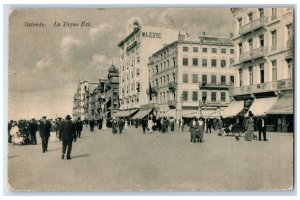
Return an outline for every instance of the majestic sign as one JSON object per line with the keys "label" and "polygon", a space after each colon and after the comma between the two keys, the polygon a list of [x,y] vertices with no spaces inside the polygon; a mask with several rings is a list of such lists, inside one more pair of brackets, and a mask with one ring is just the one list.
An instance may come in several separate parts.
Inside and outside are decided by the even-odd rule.
{"label": "majestic sign", "polygon": [[161,33],[149,32],[142,32],[142,37],[155,38],[161,38]]}

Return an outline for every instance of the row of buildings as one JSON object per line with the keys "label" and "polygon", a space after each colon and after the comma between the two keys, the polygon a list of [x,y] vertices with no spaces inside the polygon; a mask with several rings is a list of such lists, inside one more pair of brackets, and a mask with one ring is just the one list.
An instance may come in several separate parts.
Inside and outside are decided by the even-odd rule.
{"label": "row of buildings", "polygon": [[[115,110],[111,111],[110,116],[141,118],[152,112],[162,116],[171,116],[178,119],[200,115],[207,117],[216,117],[221,115],[225,117],[236,116],[250,110],[257,116],[268,114],[269,121],[269,130],[278,131],[289,131],[293,125],[293,111],[294,31],[294,16],[293,9],[287,8],[231,8],[234,19],[234,29],[231,37],[216,37],[204,35],[197,37],[191,37],[186,31],[159,27],[146,26],[137,18],[133,18],[129,23],[129,33],[118,45],[120,52],[120,63],[118,69],[118,92]],[[97,104],[101,109],[96,114],[104,114],[114,107],[109,105],[102,108],[99,103],[80,111],[86,111],[90,114],[81,115],[86,118],[94,115],[92,110],[97,110]],[[106,95],[104,103],[108,102],[110,98]],[[98,90],[93,89],[92,94],[96,95]]]}

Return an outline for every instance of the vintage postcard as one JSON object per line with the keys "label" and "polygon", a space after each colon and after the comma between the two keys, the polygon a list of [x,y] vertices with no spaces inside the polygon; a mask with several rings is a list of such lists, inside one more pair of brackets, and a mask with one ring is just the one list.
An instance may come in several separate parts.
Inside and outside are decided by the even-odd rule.
{"label": "vintage postcard", "polygon": [[213,8],[65,8],[15,8],[9,10],[8,43],[8,88],[7,179],[9,191],[40,192],[169,191],[197,191],[201,192],[222,191],[290,191],[294,189],[294,28],[294,6],[276,7],[255,6],[251,7]]}

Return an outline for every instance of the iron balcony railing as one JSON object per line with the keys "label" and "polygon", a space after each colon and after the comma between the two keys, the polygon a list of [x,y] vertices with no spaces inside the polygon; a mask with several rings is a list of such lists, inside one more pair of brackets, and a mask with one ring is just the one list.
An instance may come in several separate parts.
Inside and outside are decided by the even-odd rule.
{"label": "iron balcony railing", "polygon": [[217,89],[228,89],[228,88],[233,86],[233,84],[229,82],[212,82],[200,81],[199,84],[199,88],[202,89],[210,89],[208,88]]}
{"label": "iron balcony railing", "polygon": [[267,23],[267,19],[269,18],[266,17],[262,17],[258,19],[257,19],[246,24],[241,26],[239,32],[240,35],[245,34],[249,32],[253,31],[262,27]]}
{"label": "iron balcony railing", "polygon": [[252,94],[257,93],[274,91],[281,90],[293,89],[293,79],[291,78],[289,79],[284,79],[272,82],[269,82],[251,85],[243,86],[239,87],[235,87],[229,88],[229,95],[232,96],[243,95],[248,94]]}
{"label": "iron balcony railing", "polygon": [[256,58],[262,57],[267,53],[268,49],[268,47],[258,47],[260,48],[253,49],[247,52],[241,54],[239,58],[239,61],[242,62],[248,61],[254,59],[258,59]]}

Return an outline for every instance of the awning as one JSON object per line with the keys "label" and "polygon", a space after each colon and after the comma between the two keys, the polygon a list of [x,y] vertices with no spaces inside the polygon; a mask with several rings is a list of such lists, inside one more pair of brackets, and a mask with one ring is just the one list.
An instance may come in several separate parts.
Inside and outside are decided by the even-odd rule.
{"label": "awning", "polygon": [[135,115],[131,118],[133,119],[142,119],[146,116],[152,112],[152,109],[148,109],[144,110],[139,110],[139,112]]}
{"label": "awning", "polygon": [[119,111],[113,115],[116,117],[128,117],[134,114],[135,114],[138,109],[134,109],[136,110],[125,110]]}
{"label": "awning", "polygon": [[293,114],[293,107],[294,109],[293,102],[293,95],[289,95],[291,96],[284,96],[278,99],[275,103],[266,113],[269,114]]}
{"label": "awning", "polygon": [[244,101],[232,101],[224,111],[221,111],[221,116],[224,118],[236,116],[243,110],[244,106]]}
{"label": "awning", "polygon": [[108,98],[110,99],[108,99],[103,103],[106,104],[112,99]]}
{"label": "awning", "polygon": [[260,116],[266,114],[266,113],[274,104],[277,100],[277,97],[268,97],[270,98],[265,98],[255,99],[249,110],[250,111],[252,112],[254,116]]}
{"label": "awning", "polygon": [[190,118],[197,117],[197,118],[201,117],[201,113],[202,113],[202,117],[207,118],[217,118],[219,117],[219,113],[215,110],[202,110],[201,112],[198,110],[183,110],[183,112],[182,117],[186,118]]}

